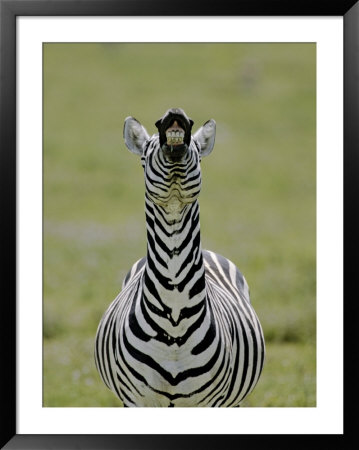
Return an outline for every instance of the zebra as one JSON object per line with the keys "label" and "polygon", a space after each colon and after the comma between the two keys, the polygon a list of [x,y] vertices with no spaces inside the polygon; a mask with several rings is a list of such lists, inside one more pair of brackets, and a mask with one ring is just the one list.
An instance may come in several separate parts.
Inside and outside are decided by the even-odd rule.
{"label": "zebra", "polygon": [[145,182],[145,209],[147,240],[147,255],[135,263],[124,279],[121,291],[105,312],[98,327],[95,344],[95,361],[97,369],[105,385],[121,399],[125,407],[237,407],[256,385],[262,370],[265,354],[265,345],[261,325],[251,304],[247,282],[234,263],[220,255],[201,248],[198,196],[201,189],[201,158],[210,154],[214,146],[216,127],[214,119],[209,120],[192,136],[193,122],[181,108],[171,108],[155,124],[159,132],[150,137],[144,127],[133,117],[126,117],[124,125],[124,141],[129,150],[141,158]]}

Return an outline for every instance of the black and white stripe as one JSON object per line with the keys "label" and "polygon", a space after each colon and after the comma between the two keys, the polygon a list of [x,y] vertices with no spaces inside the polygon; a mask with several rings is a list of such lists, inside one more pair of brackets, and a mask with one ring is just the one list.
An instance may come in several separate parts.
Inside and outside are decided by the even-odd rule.
{"label": "black and white stripe", "polygon": [[[171,109],[156,125],[160,132],[150,138],[145,129],[133,118],[126,119],[124,133],[127,146],[135,153],[140,155],[145,175],[145,203],[147,234],[147,256],[135,263],[123,282],[123,288],[104,315],[99,325],[96,338],[95,357],[97,368],[104,382],[123,402],[125,406],[175,406],[226,407],[238,406],[255,386],[262,371],[265,349],[261,326],[250,302],[248,286],[243,276],[233,263],[224,257],[201,248],[198,195],[201,187],[200,158],[211,152],[214,143],[215,121],[208,121],[195,135],[191,136],[192,121],[180,109]],[[184,131],[186,144],[171,147],[163,136],[171,126]]]}

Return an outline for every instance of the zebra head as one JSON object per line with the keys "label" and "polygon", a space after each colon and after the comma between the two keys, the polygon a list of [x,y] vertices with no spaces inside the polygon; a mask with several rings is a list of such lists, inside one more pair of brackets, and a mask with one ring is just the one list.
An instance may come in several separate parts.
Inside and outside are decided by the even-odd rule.
{"label": "zebra head", "polygon": [[179,209],[189,203],[193,203],[199,196],[201,184],[200,162],[202,157],[208,155],[212,150],[214,146],[216,127],[214,119],[208,121],[192,136],[192,130],[193,122],[181,108],[171,108],[155,124],[159,132],[150,137],[145,128],[134,117],[127,117],[124,126],[124,138],[126,145],[131,152],[140,156],[145,175],[146,189],[146,194],[151,201],[161,206],[177,205]]}

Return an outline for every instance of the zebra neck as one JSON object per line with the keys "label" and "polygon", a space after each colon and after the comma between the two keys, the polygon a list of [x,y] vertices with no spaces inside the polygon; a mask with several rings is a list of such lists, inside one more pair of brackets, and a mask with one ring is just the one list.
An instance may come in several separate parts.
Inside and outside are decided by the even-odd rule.
{"label": "zebra neck", "polygon": [[180,316],[184,314],[184,307],[189,314],[188,308],[200,309],[204,305],[206,293],[203,260],[200,237],[199,206],[197,201],[191,204],[187,204],[180,212],[174,212],[154,204],[146,199],[147,251],[147,259],[144,278],[144,299],[162,310],[170,310],[170,315],[174,321],[180,320]]}

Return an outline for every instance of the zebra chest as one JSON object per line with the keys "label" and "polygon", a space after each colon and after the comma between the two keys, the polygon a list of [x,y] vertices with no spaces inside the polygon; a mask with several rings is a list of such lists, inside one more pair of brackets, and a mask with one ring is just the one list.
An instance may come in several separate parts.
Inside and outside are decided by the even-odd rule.
{"label": "zebra chest", "polygon": [[[198,314],[193,318],[185,318],[178,323],[153,313],[143,318],[143,305],[139,304],[132,311],[123,325],[123,330],[119,332],[119,347],[120,353],[116,359],[126,361],[131,370],[128,374],[141,394],[137,398],[136,403],[141,404],[146,398],[150,402],[154,401],[154,392],[161,392],[165,396],[175,396],[181,393],[181,398],[186,392],[190,392],[193,388],[193,379],[189,375],[196,365],[200,367],[205,363],[206,355],[194,355],[193,351],[203,339],[202,331],[193,332]],[[207,320],[202,317],[201,322],[203,327],[206,327]],[[210,377],[210,373],[205,374]]]}
{"label": "zebra chest", "polygon": [[[174,396],[180,392],[189,391],[192,386],[191,380],[187,379],[185,374],[189,372],[193,366],[193,357],[190,346],[185,344],[179,345],[173,342],[174,338],[162,334],[159,341],[159,335],[146,342],[142,342],[136,341],[136,351],[129,356],[128,361],[131,365],[131,371],[134,376],[132,380],[137,387],[140,394],[137,399],[138,404],[144,403],[144,407],[148,401],[152,404],[155,393],[160,393],[165,396]],[[165,341],[169,338],[167,344]]]}
{"label": "zebra chest", "polygon": [[192,333],[201,315],[203,319],[203,307],[197,308],[192,315],[187,313],[187,309],[188,299],[181,299],[173,291],[167,294],[166,300],[176,299],[170,307],[163,303],[161,308],[157,307],[149,301],[143,298],[134,305],[129,312],[128,319],[124,324],[124,333],[133,338],[135,347],[156,361],[174,376],[179,372],[188,367],[193,359],[191,351],[198,338]]}

